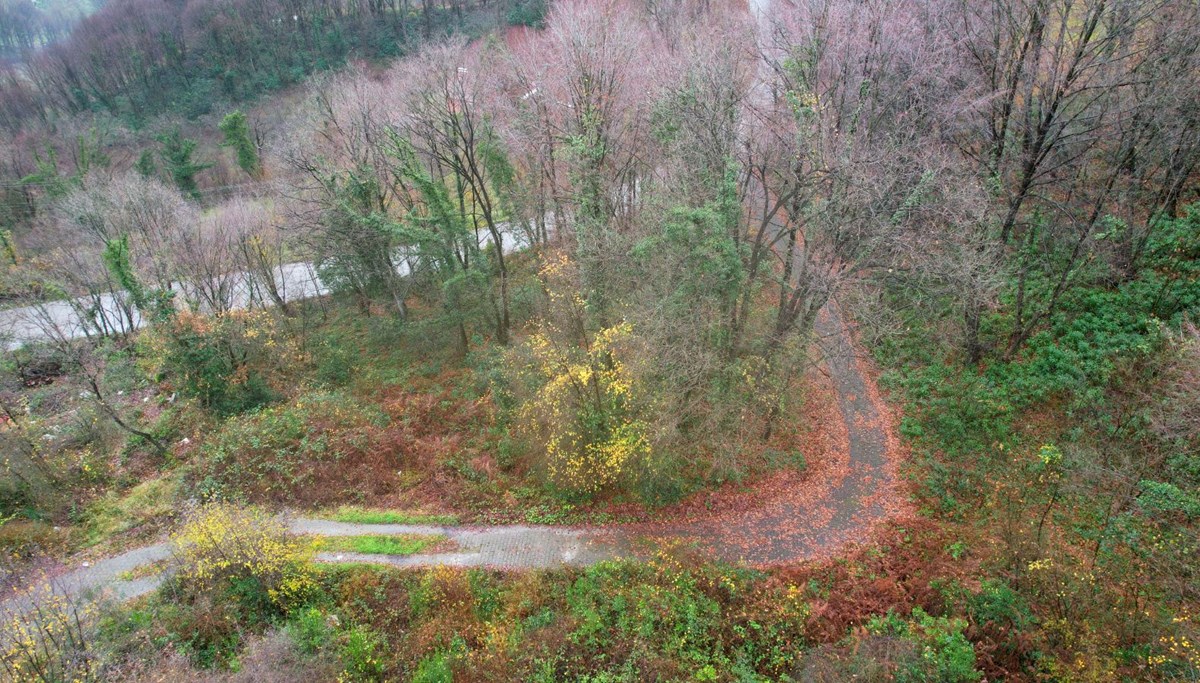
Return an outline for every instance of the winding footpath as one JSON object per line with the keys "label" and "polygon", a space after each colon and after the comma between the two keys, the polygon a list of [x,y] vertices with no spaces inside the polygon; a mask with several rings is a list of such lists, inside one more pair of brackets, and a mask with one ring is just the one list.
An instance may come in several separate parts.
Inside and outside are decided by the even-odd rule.
{"label": "winding footpath", "polygon": [[[522,570],[586,565],[610,559],[633,558],[669,544],[691,546],[706,557],[762,567],[802,562],[846,551],[848,545],[865,542],[876,525],[890,518],[901,498],[895,466],[900,459],[893,422],[864,363],[855,356],[853,340],[834,302],[825,309],[817,325],[825,373],[841,424],[823,425],[841,436],[829,462],[814,463],[814,470],[802,483],[772,495],[757,495],[754,489],[740,494],[734,509],[683,522],[594,527],[381,525],[344,523],[300,517],[289,522],[292,533],[331,536],[420,534],[446,536],[452,551],[402,556],[320,553],[319,562],[376,562],[400,567],[457,566]],[[104,596],[120,601],[152,592],[163,577],[121,578],[135,569],[170,558],[171,546],[164,542],[130,551],[60,575],[52,580],[53,590],[72,597]]]}

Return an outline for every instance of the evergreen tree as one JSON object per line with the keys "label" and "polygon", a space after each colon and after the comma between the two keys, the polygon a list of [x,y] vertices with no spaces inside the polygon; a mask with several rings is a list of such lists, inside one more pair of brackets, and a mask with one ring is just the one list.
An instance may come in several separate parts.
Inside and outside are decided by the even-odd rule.
{"label": "evergreen tree", "polygon": [[257,149],[251,138],[247,118],[240,110],[235,110],[224,117],[218,127],[225,138],[221,146],[231,147],[236,151],[238,166],[251,177],[257,177],[261,171],[261,164]]}
{"label": "evergreen tree", "polygon": [[170,176],[181,192],[194,199],[198,199],[200,195],[195,177],[199,173],[213,165],[209,163],[198,163],[192,158],[198,143],[194,140],[183,137],[177,128],[160,135],[155,138],[162,145],[160,156]]}
{"label": "evergreen tree", "polygon": [[147,178],[151,178],[157,176],[157,166],[154,159],[153,153],[149,150],[144,150],[134,165],[134,169],[142,176]]}
{"label": "evergreen tree", "polygon": [[147,289],[135,273],[130,253],[128,235],[123,235],[116,239],[108,240],[102,253],[106,268],[113,277],[129,295],[131,301],[145,320],[156,322],[167,319],[174,310],[172,304],[173,292],[166,289]]}

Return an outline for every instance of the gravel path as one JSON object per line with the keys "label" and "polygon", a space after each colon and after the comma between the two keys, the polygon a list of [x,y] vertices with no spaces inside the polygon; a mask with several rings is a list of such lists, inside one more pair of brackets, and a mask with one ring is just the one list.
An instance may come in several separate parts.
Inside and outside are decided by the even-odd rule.
{"label": "gravel path", "polygon": [[[419,525],[355,524],[316,519],[301,518],[291,521],[290,528],[294,534],[334,536],[377,535],[441,535],[452,541],[454,550],[450,552],[402,556],[323,552],[316,555],[319,562],[369,562],[402,567],[452,566],[515,569],[549,568],[567,565],[581,566],[628,555],[610,532],[546,526],[451,527]],[[128,580],[122,576],[133,570],[169,558],[171,554],[170,543],[163,542],[129,551],[57,576],[51,582],[52,589],[61,594],[80,597],[101,596],[122,601],[145,595],[162,584],[161,574]],[[8,603],[20,597],[4,600],[5,607],[13,607]]]}
{"label": "gravel path", "polygon": [[347,536],[367,534],[400,535],[404,534],[443,535],[453,542],[455,550],[451,552],[405,556],[371,556],[352,553],[321,553],[317,559],[328,561],[371,561],[406,567],[441,565],[472,567],[483,566],[513,569],[545,568],[566,565],[585,565],[621,556],[621,551],[607,540],[612,535],[602,531],[543,526],[451,527],[408,525],[363,525],[299,518],[292,523],[292,532],[330,536]]}

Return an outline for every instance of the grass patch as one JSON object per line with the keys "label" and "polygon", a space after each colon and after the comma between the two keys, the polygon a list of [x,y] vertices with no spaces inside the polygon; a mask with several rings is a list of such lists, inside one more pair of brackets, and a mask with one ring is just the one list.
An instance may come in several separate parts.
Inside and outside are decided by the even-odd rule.
{"label": "grass patch", "polygon": [[346,552],[377,555],[412,555],[445,541],[447,537],[439,535],[366,535],[362,536],[323,536],[318,538],[317,545],[318,550],[330,552]]}
{"label": "grass patch", "polygon": [[373,509],[345,506],[332,511],[320,513],[317,517],[337,522],[363,524],[455,525],[458,521],[455,515],[436,515],[413,512]]}
{"label": "grass patch", "polygon": [[89,504],[86,510],[83,523],[87,545],[94,545],[111,537],[151,522],[165,519],[174,514],[174,506],[178,496],[179,482],[177,477],[171,475],[139,483],[122,496],[111,491]]}

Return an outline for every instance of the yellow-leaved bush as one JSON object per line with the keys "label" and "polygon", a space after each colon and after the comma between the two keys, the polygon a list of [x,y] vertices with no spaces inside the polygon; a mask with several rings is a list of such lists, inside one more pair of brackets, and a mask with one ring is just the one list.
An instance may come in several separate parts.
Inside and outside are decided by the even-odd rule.
{"label": "yellow-leaved bush", "polygon": [[67,597],[48,583],[40,583],[29,589],[5,596],[7,600],[0,612],[0,680],[16,683],[46,683],[62,681],[81,683],[100,680],[101,663],[99,653],[91,642],[97,614],[96,603]]}
{"label": "yellow-leaved bush", "polygon": [[240,508],[226,503],[212,503],[199,508],[172,538],[173,552],[177,564],[176,579],[183,589],[197,593],[230,587],[237,582],[254,581],[276,607],[286,611],[304,602],[317,587],[311,564],[315,549],[313,541],[291,535],[282,519],[258,508]]}
{"label": "yellow-leaved bush", "polygon": [[526,345],[531,361],[527,369],[537,376],[539,387],[531,398],[522,405],[519,416],[522,428],[530,432],[544,449],[549,477],[557,485],[577,493],[590,494],[612,485],[628,473],[631,467],[650,454],[647,424],[637,417],[637,401],[633,378],[622,359],[623,346],[632,336],[632,326],[623,322],[600,330],[582,345],[566,342],[549,326],[530,336]]}

